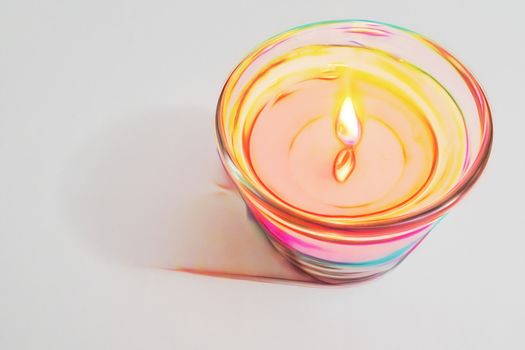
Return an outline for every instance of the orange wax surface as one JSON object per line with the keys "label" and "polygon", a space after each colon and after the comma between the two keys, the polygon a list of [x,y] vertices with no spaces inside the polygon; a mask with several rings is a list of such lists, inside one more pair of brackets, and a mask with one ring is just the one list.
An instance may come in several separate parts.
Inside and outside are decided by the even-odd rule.
{"label": "orange wax surface", "polygon": [[[447,192],[460,175],[464,161],[466,143],[463,119],[454,102],[443,88],[423,72],[384,53],[355,47],[306,47],[291,53],[262,74],[247,95],[245,101],[250,104],[239,112],[246,119],[242,132],[243,158],[256,183],[269,194],[286,205],[313,215],[347,217],[357,220],[366,220],[402,214],[421,207]],[[355,156],[354,170],[346,181],[338,182],[333,173],[334,159],[345,146],[337,136],[335,130],[338,111],[345,97],[351,97],[361,128],[361,134],[353,149]],[[313,53],[327,58],[324,65],[309,65]]]}

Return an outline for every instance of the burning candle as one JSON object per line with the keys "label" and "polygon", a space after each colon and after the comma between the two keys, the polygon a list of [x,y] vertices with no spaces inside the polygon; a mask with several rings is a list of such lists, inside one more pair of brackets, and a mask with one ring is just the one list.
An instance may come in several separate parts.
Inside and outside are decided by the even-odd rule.
{"label": "burning candle", "polygon": [[489,108],[481,88],[468,71],[442,48],[415,33],[396,27],[368,21],[334,21],[303,26],[273,37],[248,56],[232,73],[225,86],[218,105],[217,126],[220,154],[226,169],[233,179],[248,207],[275,247],[289,258],[291,262],[316,278],[329,283],[342,283],[376,276],[394,267],[422,240],[440,218],[475,181],[486,163],[491,146],[492,132]]}
{"label": "burning candle", "polygon": [[350,98],[346,97],[336,122],[336,132],[339,139],[345,146],[343,149],[338,152],[334,162],[334,177],[340,182],[344,182],[350,175],[354,167],[355,163],[354,145],[358,142],[360,135],[360,123],[356,115]]}

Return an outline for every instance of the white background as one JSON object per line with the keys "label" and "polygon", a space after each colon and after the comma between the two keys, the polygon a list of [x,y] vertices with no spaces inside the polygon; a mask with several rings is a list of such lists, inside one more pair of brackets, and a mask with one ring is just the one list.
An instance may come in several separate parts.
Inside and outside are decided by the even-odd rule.
{"label": "white background", "polygon": [[[524,218],[525,38],[524,9],[519,1],[276,1],[38,1],[0,0],[0,349],[484,349],[525,349]],[[246,220],[242,206],[232,194],[219,190],[214,183],[221,180],[214,142],[213,120],[215,104],[226,76],[248,51],[266,38],[294,26],[313,21],[340,18],[364,18],[390,22],[416,30],[447,47],[472,70],[486,90],[493,109],[495,132],[493,154],[487,169],[474,189],[402,265],[380,280],[352,287],[321,288],[303,284],[266,283],[204,276],[172,271],[179,266],[288,278],[300,278],[279,259]]]}

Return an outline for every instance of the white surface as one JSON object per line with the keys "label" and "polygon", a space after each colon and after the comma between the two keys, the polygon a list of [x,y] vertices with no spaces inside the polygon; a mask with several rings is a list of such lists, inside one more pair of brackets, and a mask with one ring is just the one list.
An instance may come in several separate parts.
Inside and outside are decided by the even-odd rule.
{"label": "white surface", "polygon": [[[208,1],[1,1],[0,10],[0,350],[23,349],[525,349],[524,229],[523,224],[525,163],[523,159],[525,28],[520,2],[440,1]],[[473,191],[399,268],[378,281],[346,288],[317,288],[197,276],[168,270],[181,264],[232,269],[241,265],[244,272],[292,276],[275,255],[267,265],[261,257],[271,253],[264,241],[251,251],[246,240],[261,237],[247,226],[242,207],[227,193],[215,193],[218,162],[214,149],[213,112],[218,94],[230,70],[255,44],[278,32],[303,23],[332,18],[369,18],[406,26],[439,41],[471,68],[487,91],[494,112],[495,145],[488,169]]]}

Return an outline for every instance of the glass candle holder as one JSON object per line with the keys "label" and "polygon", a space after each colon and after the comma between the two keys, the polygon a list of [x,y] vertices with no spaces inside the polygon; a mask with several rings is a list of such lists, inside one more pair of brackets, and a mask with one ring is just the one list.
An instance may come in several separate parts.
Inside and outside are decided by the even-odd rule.
{"label": "glass candle holder", "polygon": [[480,176],[488,160],[492,141],[492,121],[488,103],[480,85],[461,63],[437,44],[412,31],[383,23],[358,20],[346,20],[315,23],[295,28],[269,39],[247,56],[233,71],[225,84],[217,106],[216,125],[219,153],[223,164],[253,216],[274,246],[296,266],[319,281],[333,284],[364,280],[384,273],[399,264],[425,237],[454,204],[467,192]]}

